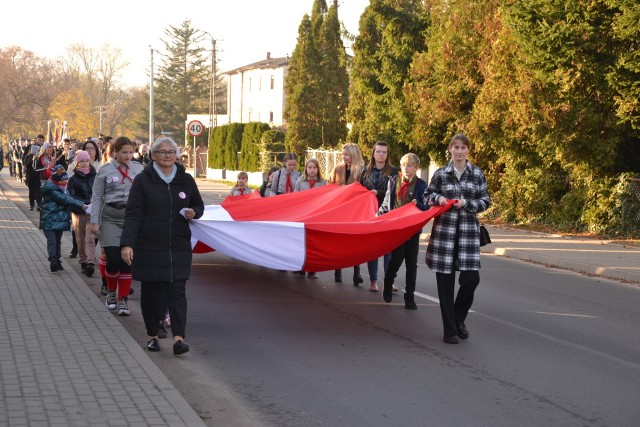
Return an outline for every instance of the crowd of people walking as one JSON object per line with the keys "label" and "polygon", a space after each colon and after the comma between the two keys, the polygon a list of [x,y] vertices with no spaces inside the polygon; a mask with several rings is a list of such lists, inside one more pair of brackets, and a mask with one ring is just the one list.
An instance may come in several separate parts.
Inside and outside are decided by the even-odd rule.
{"label": "crowd of people walking", "polygon": [[[186,285],[191,269],[191,234],[188,222],[203,215],[204,204],[194,179],[180,163],[178,144],[169,137],[159,138],[149,146],[124,137],[88,139],[82,143],[66,140],[56,146],[39,134],[34,140],[15,140],[6,154],[11,175],[29,186],[29,208],[40,211],[40,226],[47,239],[47,250],[51,273],[62,270],[60,242],[63,231],[73,230],[73,250],[69,257],[78,257],[82,273],[92,277],[98,261],[106,307],[121,316],[130,315],[128,303],[132,280],[141,281],[141,309],[148,337],[147,350],[160,351],[159,338],[167,337],[165,326],[171,324],[174,339],[173,353],[178,356],[190,350],[185,342],[187,305]],[[271,168],[259,193],[268,198],[316,188],[328,184],[348,185],[358,183],[376,195],[379,216],[411,203],[421,210],[451,204],[452,208],[435,218],[424,261],[436,275],[445,343],[454,344],[469,337],[466,321],[480,278],[480,230],[477,214],[487,209],[490,203],[485,176],[480,168],[468,161],[471,144],[465,135],[457,134],[450,141],[447,151],[450,161],[434,173],[429,184],[419,177],[420,158],[412,152],[401,157],[400,168],[391,165],[388,145],[380,140],[373,145],[367,165],[358,144],[347,143],[342,148],[342,159],[324,179],[317,159],[307,159],[301,173],[298,169],[298,156],[294,153],[285,154],[281,168]],[[417,310],[415,298],[420,234],[419,230],[405,242],[383,257],[383,300],[388,303],[399,290],[394,282],[400,267],[405,264],[404,308]],[[377,257],[367,263],[370,292],[379,292],[378,274],[379,261]],[[240,172],[230,196],[251,195],[246,172]],[[357,264],[353,269],[354,287],[364,282]],[[334,281],[342,282],[342,270],[334,270]],[[298,271],[310,278],[318,278],[315,271]],[[455,272],[459,272],[459,291],[455,294]]]}

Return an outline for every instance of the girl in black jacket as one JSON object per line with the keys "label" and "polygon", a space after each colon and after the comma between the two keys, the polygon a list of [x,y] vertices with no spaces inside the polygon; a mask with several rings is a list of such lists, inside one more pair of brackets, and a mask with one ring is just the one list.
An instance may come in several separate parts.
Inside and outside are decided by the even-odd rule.
{"label": "girl in black jacket", "polygon": [[[398,174],[398,168],[390,164],[388,145],[385,141],[379,141],[374,144],[369,164],[360,178],[360,183],[369,190],[373,192],[377,199],[379,209],[384,200],[390,176],[394,176]],[[370,292],[378,292],[378,258],[368,262],[368,270],[370,278]],[[383,259],[384,273],[386,273],[391,257],[391,252],[384,255]],[[392,292],[397,292],[398,288],[393,285]]]}

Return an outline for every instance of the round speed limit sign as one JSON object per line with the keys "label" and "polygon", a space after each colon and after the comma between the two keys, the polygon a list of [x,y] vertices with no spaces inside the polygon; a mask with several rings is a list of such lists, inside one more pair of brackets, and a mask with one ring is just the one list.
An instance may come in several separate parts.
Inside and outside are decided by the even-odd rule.
{"label": "round speed limit sign", "polygon": [[189,134],[190,135],[195,137],[203,135],[204,131],[204,126],[200,121],[196,120],[191,120],[187,125],[187,130]]}

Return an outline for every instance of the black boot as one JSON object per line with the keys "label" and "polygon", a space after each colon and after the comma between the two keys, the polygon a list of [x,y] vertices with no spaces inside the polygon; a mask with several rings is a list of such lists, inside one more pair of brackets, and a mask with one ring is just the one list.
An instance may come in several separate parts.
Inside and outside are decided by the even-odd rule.
{"label": "black boot", "polygon": [[409,310],[417,310],[417,306],[414,299],[414,294],[412,293],[408,293],[408,292],[404,294],[405,306],[405,308]]}
{"label": "black boot", "polygon": [[86,267],[86,269],[85,273],[88,277],[92,277],[93,273],[94,275],[95,268],[94,264],[90,263],[88,263]]}
{"label": "black boot", "polygon": [[392,280],[385,278],[384,281],[383,293],[383,297],[384,301],[388,303],[392,302],[393,296],[393,280]]}
{"label": "black boot", "polygon": [[342,275],[341,270],[335,270],[334,275],[334,281],[338,283],[341,283],[342,281]]}
{"label": "black boot", "polygon": [[363,283],[363,280],[360,273],[360,265],[356,265],[358,266],[354,266],[354,270],[353,281],[354,286],[359,286],[360,283]]}
{"label": "black boot", "polygon": [[87,272],[87,263],[81,263],[81,272],[82,274],[86,274]]}

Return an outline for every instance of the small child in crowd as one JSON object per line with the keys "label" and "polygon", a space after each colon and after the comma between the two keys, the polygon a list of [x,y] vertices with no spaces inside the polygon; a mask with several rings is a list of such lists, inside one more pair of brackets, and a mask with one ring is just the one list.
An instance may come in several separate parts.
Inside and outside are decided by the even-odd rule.
{"label": "small child in crowd", "polygon": [[327,184],[326,180],[322,178],[320,170],[320,166],[317,159],[310,159],[306,162],[304,171],[296,182],[294,186],[294,191],[301,191],[319,187],[323,186]]}
{"label": "small child in crowd", "polygon": [[[409,203],[413,203],[422,211],[427,210],[423,197],[427,187],[426,182],[415,175],[420,167],[420,160],[418,156],[412,153],[407,153],[400,159],[401,173],[390,177],[385,197],[378,213],[384,214],[395,208],[399,208]],[[419,249],[419,240],[422,229],[393,251],[390,263],[385,274],[383,296],[384,302],[391,303],[393,296],[393,283],[399,269],[404,260],[406,271],[406,284],[404,297],[406,309],[413,310],[418,309],[414,299],[417,271],[417,260]]]}
{"label": "small child in crowd", "polygon": [[53,170],[49,180],[45,181],[42,187],[42,207],[40,213],[40,221],[39,228],[42,229],[47,240],[47,249],[51,272],[62,271],[63,269],[61,262],[61,238],[64,231],[70,231],[70,209],[82,214],[87,207],[83,202],[74,198],[67,194],[66,187],[69,179],[64,167],[60,165],[56,165]]}
{"label": "small child in crowd", "polygon": [[[75,165],[74,174],[69,178],[68,185],[68,192],[70,196],[88,205],[91,203],[92,191],[93,184],[96,176],[96,171],[91,161],[91,158],[88,152],[83,150],[78,150],[75,154],[76,161]],[[72,212],[72,226],[75,232],[78,248],[78,255],[82,273],[90,277],[94,274],[96,261],[95,250],[95,239],[90,229],[90,214]]]}
{"label": "small child in crowd", "polygon": [[251,194],[253,190],[247,186],[248,180],[248,174],[243,171],[238,173],[236,186],[231,189],[230,194],[232,196]]}
{"label": "small child in crowd", "polygon": [[284,165],[279,171],[274,173],[271,187],[269,191],[269,196],[285,194],[294,192],[294,185],[301,175],[297,169],[298,159],[297,155],[293,153],[287,153],[282,161]]}
{"label": "small child in crowd", "polygon": [[259,190],[260,196],[264,197],[268,196],[271,187],[274,174],[276,172],[280,169],[279,168],[274,166],[275,167],[271,167],[267,173],[263,175],[263,183]]}
{"label": "small child in crowd", "polygon": [[[296,182],[294,186],[294,192],[302,191],[320,187],[326,185],[327,181],[322,178],[319,163],[317,159],[310,159],[306,162],[304,171],[300,177]],[[315,272],[308,272],[307,275],[309,278],[316,279],[317,277]],[[297,273],[304,275],[306,271],[300,271]]]}

